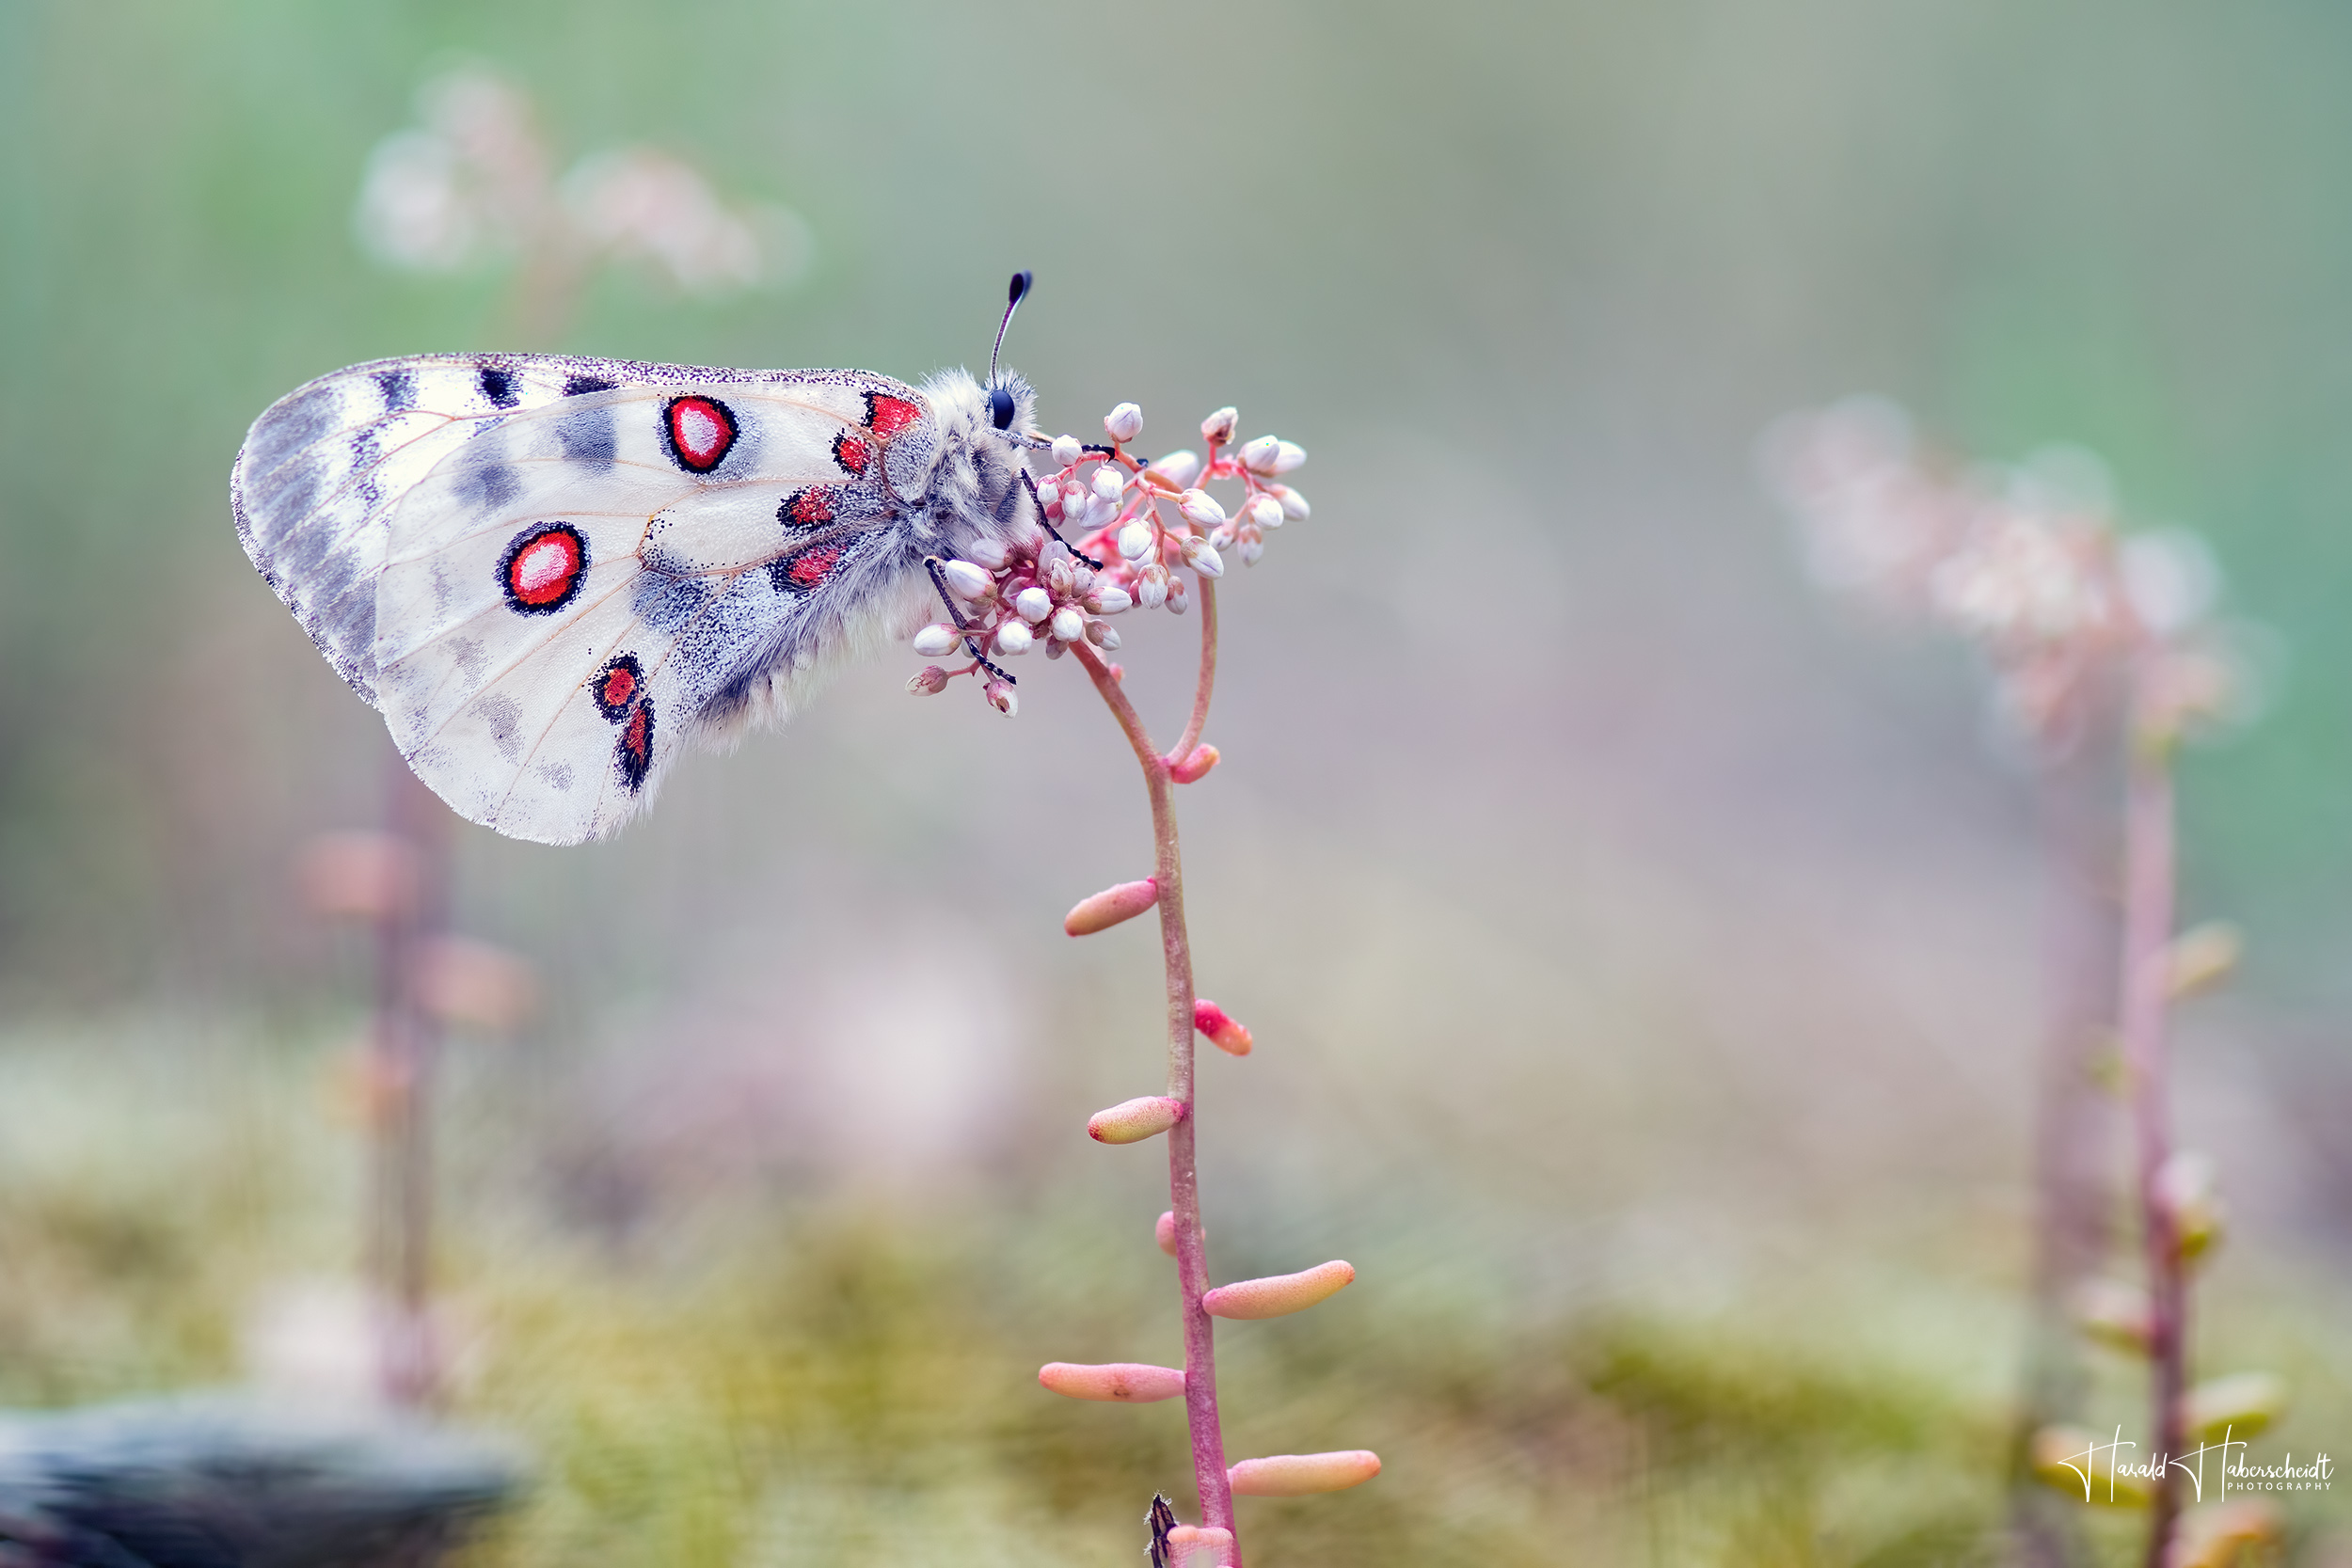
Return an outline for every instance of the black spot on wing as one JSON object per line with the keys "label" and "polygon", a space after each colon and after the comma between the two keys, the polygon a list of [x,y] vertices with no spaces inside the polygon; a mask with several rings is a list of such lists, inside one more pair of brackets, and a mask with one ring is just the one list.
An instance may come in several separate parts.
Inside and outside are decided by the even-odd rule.
{"label": "black spot on wing", "polygon": [[520,394],[515,388],[512,373],[504,369],[493,366],[483,366],[478,372],[478,385],[485,399],[497,408],[508,409],[517,405]]}
{"label": "black spot on wing", "polygon": [[612,380],[589,375],[574,374],[566,378],[563,388],[563,395],[567,397],[617,389],[618,384]]}
{"label": "black spot on wing", "polygon": [[396,413],[416,405],[415,376],[409,369],[393,369],[376,372],[373,379],[381,398],[385,413]]}
{"label": "black spot on wing", "polygon": [[613,408],[603,406],[580,410],[560,420],[556,426],[556,436],[562,453],[567,460],[602,466],[612,466],[616,456],[616,428]]}

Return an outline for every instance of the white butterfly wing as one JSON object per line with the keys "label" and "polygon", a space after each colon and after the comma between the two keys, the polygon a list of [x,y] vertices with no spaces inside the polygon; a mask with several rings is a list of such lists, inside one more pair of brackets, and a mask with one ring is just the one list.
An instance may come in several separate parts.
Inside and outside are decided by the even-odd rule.
{"label": "white butterfly wing", "polygon": [[[927,584],[883,531],[885,460],[928,439],[918,395],[897,383],[854,372],[751,372],[530,356],[393,361],[338,373],[294,394],[256,424],[234,485],[249,553],[345,677],[379,705],[411,767],[462,815],[516,837],[564,844],[608,833],[648,800],[681,744],[787,710],[812,681],[918,618]],[[395,394],[434,405],[393,409]]]}

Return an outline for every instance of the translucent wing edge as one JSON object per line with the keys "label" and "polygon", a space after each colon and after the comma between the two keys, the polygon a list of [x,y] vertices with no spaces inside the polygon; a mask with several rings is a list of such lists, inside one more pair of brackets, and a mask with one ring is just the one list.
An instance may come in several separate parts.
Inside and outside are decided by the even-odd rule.
{"label": "translucent wing edge", "polygon": [[[673,364],[573,356],[486,353],[393,356],[353,364],[309,380],[272,404],[252,425],[231,467],[230,499],[240,543],[254,566],[342,679],[373,705],[376,705],[373,585],[385,559],[385,510],[437,463],[430,464],[389,495],[371,492],[371,480],[393,454],[372,451],[366,432],[405,413],[426,412],[473,425],[452,448],[512,414],[594,391],[638,387],[736,386],[779,388],[827,385],[921,398],[914,388],[885,375],[852,370],[770,370]],[[266,518],[249,492],[256,467],[265,482],[341,437],[348,443],[347,465],[321,461],[312,483],[281,509],[292,515]],[[360,514],[326,526],[321,515],[356,486]],[[318,489],[331,486],[327,502],[313,504]]]}

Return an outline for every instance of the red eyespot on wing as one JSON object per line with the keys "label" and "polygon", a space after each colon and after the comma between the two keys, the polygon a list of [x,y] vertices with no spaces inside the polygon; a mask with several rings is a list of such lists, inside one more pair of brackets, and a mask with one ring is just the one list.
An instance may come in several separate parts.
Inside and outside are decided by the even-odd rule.
{"label": "red eyespot on wing", "polygon": [[869,392],[866,394],[868,417],[866,423],[878,437],[887,440],[924,417],[924,411],[915,404],[888,394]]}
{"label": "red eyespot on wing", "polygon": [[510,609],[524,614],[549,613],[563,609],[580,593],[590,560],[585,535],[569,522],[526,529],[510,543],[499,562],[499,580]]}
{"label": "red eyespot on wing", "polygon": [[785,580],[794,588],[803,591],[811,590],[822,583],[839,564],[847,547],[841,544],[832,544],[806,551],[792,559],[785,568]]}
{"label": "red eyespot on wing", "polygon": [[779,506],[778,520],[787,528],[800,529],[815,528],[834,519],[835,514],[835,493],[830,486],[812,486],[794,492]]}
{"label": "red eyespot on wing", "polygon": [[664,421],[672,453],[683,468],[698,473],[710,471],[723,460],[736,440],[737,423],[729,408],[715,400],[701,396],[684,396],[674,399],[666,405]]}
{"label": "red eyespot on wing", "polygon": [[863,476],[870,463],[871,450],[864,439],[846,430],[835,436],[833,447],[833,454],[838,466],[846,472],[854,476]]}
{"label": "red eyespot on wing", "polygon": [[623,654],[609,661],[591,681],[590,693],[601,716],[611,722],[622,722],[644,689],[644,676],[639,661],[633,654]]}
{"label": "red eyespot on wing", "polygon": [[650,767],[650,751],[654,731],[654,712],[651,704],[640,701],[629,709],[616,742],[615,758],[617,770],[626,787],[633,794],[641,788]]}

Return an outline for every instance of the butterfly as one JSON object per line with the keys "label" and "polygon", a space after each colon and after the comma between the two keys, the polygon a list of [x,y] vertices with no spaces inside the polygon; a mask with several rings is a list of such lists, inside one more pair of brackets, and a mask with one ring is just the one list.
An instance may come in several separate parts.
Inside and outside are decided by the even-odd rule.
{"label": "butterfly", "polygon": [[[831,674],[920,626],[937,585],[935,561],[1045,528],[1026,454],[1039,446],[1033,388],[993,356],[985,383],[961,369],[938,372],[918,387],[865,372],[732,370],[531,354],[429,355],[371,361],[318,377],[274,404],[252,426],[231,470],[231,503],[246,553],[345,682],[378,709],[410,768],[462,816],[513,837],[562,846],[609,835],[648,803],[683,748],[722,744],[796,711]],[[996,344],[1031,281],[1014,275]]]}

